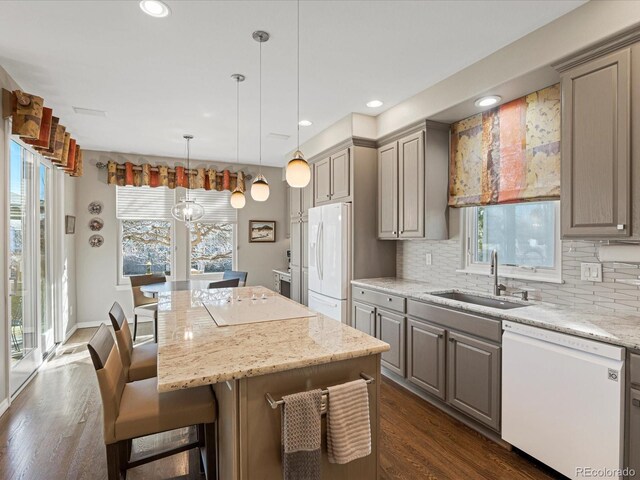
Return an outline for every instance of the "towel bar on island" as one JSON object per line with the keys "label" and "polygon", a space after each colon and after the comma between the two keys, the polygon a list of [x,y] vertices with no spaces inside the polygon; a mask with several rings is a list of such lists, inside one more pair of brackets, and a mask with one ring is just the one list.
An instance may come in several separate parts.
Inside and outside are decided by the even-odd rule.
{"label": "towel bar on island", "polygon": [[[272,409],[277,409],[279,406],[284,405],[285,401],[283,399],[275,400],[270,393],[266,393],[265,396],[267,402]],[[327,389],[322,389],[322,412],[326,411],[326,400],[329,393]],[[375,382],[374,378],[366,374],[361,372],[360,377],[365,381],[367,385]]]}

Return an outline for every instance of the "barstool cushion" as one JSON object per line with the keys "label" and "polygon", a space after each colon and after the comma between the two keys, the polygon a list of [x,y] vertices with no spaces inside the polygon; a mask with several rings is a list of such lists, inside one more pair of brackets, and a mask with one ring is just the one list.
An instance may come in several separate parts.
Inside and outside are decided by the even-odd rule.
{"label": "barstool cushion", "polygon": [[115,423],[115,441],[125,440],[199,424],[215,422],[217,417],[217,408],[214,393],[209,386],[197,387],[162,393],[157,392],[157,378],[143,380],[129,383],[125,385],[121,399],[119,413]]}
{"label": "barstool cushion", "polygon": [[141,316],[155,318],[157,311],[157,303],[151,304],[138,306],[134,308],[134,315]]}
{"label": "barstool cushion", "polygon": [[145,344],[136,345],[133,349],[131,357],[131,364],[128,373],[129,382],[146,379],[157,376],[157,343],[143,343]]}

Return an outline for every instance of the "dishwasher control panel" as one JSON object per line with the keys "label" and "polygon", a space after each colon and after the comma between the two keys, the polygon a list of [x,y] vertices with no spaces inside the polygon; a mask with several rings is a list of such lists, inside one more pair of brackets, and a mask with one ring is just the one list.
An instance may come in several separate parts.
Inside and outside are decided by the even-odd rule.
{"label": "dishwasher control panel", "polygon": [[586,339],[572,335],[508,321],[503,321],[502,326],[504,331],[508,331],[543,341],[552,343],[577,350],[617,360],[624,360],[624,348],[596,341]]}

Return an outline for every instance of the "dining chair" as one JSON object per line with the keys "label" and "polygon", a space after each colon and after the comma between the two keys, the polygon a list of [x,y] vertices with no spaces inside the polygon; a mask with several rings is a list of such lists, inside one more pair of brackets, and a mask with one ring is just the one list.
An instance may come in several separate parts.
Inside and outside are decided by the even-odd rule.
{"label": "dining chair", "polygon": [[246,286],[247,276],[248,276],[248,272],[236,271],[224,271],[223,276],[223,280],[229,279],[233,279],[238,278],[241,285],[239,286]]}
{"label": "dining chair", "polygon": [[123,310],[118,302],[115,301],[109,312],[109,317],[114,330],[121,360],[128,382],[146,379],[157,376],[157,343],[145,343],[134,346],[132,339],[128,321]]}
{"label": "dining chair", "polygon": [[238,287],[240,281],[237,277],[233,279],[223,280],[212,282],[210,283],[208,287],[209,289],[226,288]]}
{"label": "dining chair", "polygon": [[153,318],[155,336],[157,342],[157,299],[148,297],[143,294],[141,290],[141,286],[157,283],[161,283],[166,282],[166,276],[161,274],[146,274],[144,275],[135,275],[129,277],[131,284],[133,297],[134,311],[134,319],[133,340],[135,341],[137,333],[138,316],[149,317]]}
{"label": "dining chair", "polygon": [[[161,393],[157,392],[157,379],[153,378],[127,383],[123,366],[112,335],[104,323],[88,342],[88,348],[96,373],[102,401],[104,430],[103,432],[107,458],[108,480],[125,479],[127,470],[150,462],[198,447],[207,480],[217,479],[217,408],[215,396],[210,386],[197,387]],[[131,461],[132,441],[137,438],[196,425],[198,433],[197,440]]]}

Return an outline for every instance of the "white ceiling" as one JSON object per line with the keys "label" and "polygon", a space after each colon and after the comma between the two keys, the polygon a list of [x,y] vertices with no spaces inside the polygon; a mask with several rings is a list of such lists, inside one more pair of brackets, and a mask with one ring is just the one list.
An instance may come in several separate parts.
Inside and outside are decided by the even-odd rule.
{"label": "white ceiling", "polygon": [[[241,163],[258,163],[258,44],[250,37],[253,30],[264,29],[273,36],[263,47],[263,163],[283,166],[285,153],[295,148],[296,121],[295,88],[296,3],[292,1],[166,1],[173,14],[160,20],[141,13],[137,1],[3,1],[0,11],[0,63],[26,91],[43,96],[86,149],[178,157],[184,156],[183,132],[195,134],[192,149],[194,158],[228,162],[235,158],[235,84],[229,75],[240,72],[248,77],[241,87]],[[301,117],[314,121],[313,126],[301,129],[302,142],[352,111],[375,115],[579,6],[583,1],[355,1],[301,1]],[[106,110],[106,118],[76,114],[73,107]],[[364,103],[375,98],[386,102],[381,109],[368,109]],[[270,133],[291,135],[288,140],[268,139]]]}

